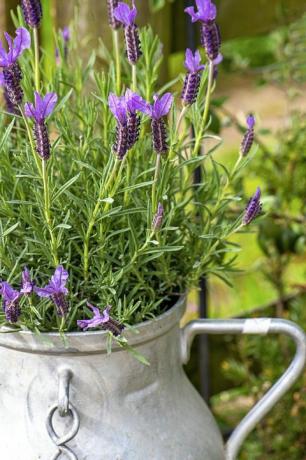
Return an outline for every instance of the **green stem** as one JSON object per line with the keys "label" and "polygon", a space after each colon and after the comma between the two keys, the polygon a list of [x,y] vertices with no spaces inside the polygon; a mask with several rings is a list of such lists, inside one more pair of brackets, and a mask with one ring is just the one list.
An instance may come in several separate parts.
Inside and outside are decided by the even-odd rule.
{"label": "green stem", "polygon": [[40,79],[39,52],[39,43],[38,30],[36,27],[33,29],[34,49],[34,70],[35,88],[38,93],[40,90]]}
{"label": "green stem", "polygon": [[121,167],[122,169],[122,164],[124,160],[121,161],[116,158],[112,171],[106,183],[106,184],[101,183],[97,202],[89,220],[88,226],[84,241],[83,263],[84,279],[86,280],[88,279],[89,259],[89,243],[93,228],[95,224],[97,215],[100,209],[101,203],[104,195],[108,190],[112,183],[117,173],[118,167],[121,162]]}
{"label": "green stem", "polygon": [[136,92],[137,88],[137,70],[136,65],[132,65],[132,91],[135,92]]}
{"label": "green stem", "polygon": [[41,176],[42,174],[42,169],[40,160],[36,151],[35,147],[31,130],[27,119],[25,115],[21,106],[18,106],[27,130],[28,137],[30,144],[33,156],[38,170],[40,174]]}
{"label": "green stem", "polygon": [[59,262],[57,252],[57,244],[55,236],[53,232],[51,216],[50,207],[50,201],[49,184],[47,170],[47,160],[43,159],[42,162],[42,175],[44,194],[44,213],[51,240],[51,253],[53,257],[54,263],[57,266]]}
{"label": "green stem", "polygon": [[203,115],[199,132],[197,133],[196,140],[192,155],[194,157],[199,154],[198,153],[201,145],[203,133],[204,133],[208,118],[211,98],[213,83],[214,65],[212,61],[211,62],[210,60],[209,65],[208,84]]}
{"label": "green stem", "polygon": [[157,184],[159,176],[161,165],[161,155],[162,154],[158,153],[156,158],[156,162],[155,171],[154,180],[152,188],[152,213],[154,214],[156,210],[157,204]]}
{"label": "green stem", "polygon": [[112,30],[115,59],[116,73],[116,86],[117,94],[119,95],[121,91],[121,63],[120,56],[119,35],[119,31],[117,30]]}

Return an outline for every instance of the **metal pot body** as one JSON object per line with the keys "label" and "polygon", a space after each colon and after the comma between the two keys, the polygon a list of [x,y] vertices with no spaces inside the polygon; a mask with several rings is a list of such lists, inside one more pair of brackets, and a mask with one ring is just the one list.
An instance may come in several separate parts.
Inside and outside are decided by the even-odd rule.
{"label": "metal pot body", "polygon": [[[114,344],[111,354],[107,354],[107,333],[100,332],[68,334],[66,346],[57,334],[46,334],[42,339],[30,333],[9,333],[0,335],[0,430],[1,458],[9,460],[51,460],[66,458],[74,460],[224,460],[224,449],[220,433],[212,416],[202,399],[188,380],[182,368],[179,321],[184,310],[183,300],[170,311],[155,320],[138,325],[138,335],[130,331],[126,334],[130,344],[150,362],[150,366],[143,365],[130,353]],[[58,376],[67,369],[71,375],[68,413],[61,417],[59,409],[61,393],[69,391],[63,389],[63,382],[58,389]]]}

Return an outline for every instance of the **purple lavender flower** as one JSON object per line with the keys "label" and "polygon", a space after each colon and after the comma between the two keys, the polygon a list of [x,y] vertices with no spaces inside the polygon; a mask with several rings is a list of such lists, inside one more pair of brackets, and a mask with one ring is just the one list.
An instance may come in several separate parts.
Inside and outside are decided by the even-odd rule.
{"label": "purple lavender flower", "polygon": [[171,93],[166,93],[160,98],[155,94],[153,98],[154,101],[152,105],[148,104],[146,107],[145,112],[150,116],[152,120],[151,124],[152,132],[153,147],[155,151],[159,154],[166,153],[168,149],[167,136],[167,131],[165,122],[164,118],[169,112],[173,102],[173,97]]}
{"label": "purple lavender flower", "polygon": [[58,316],[62,317],[66,315],[68,310],[68,305],[66,301],[65,297],[68,293],[68,288],[67,290],[66,285],[68,278],[68,272],[64,270],[63,266],[58,266],[55,270],[54,274],[51,278],[50,283],[43,288],[34,287],[34,292],[40,297],[44,297],[49,298],[53,301],[56,307]]}
{"label": "purple lavender flower", "polygon": [[23,14],[25,21],[30,27],[35,28],[39,27],[41,21],[42,15],[42,10],[41,1],[39,0],[21,0],[21,6]]}
{"label": "purple lavender flower", "polygon": [[127,110],[127,117],[128,139],[128,148],[131,149],[137,141],[139,137],[140,123],[140,118],[137,114],[137,110],[142,112],[146,110],[146,102],[137,94],[133,92],[128,88],[125,93],[125,102]]}
{"label": "purple lavender flower", "polygon": [[36,150],[38,154],[42,159],[46,160],[50,158],[50,144],[48,131],[47,127],[45,123],[46,117],[51,114],[57,102],[57,95],[54,93],[48,93],[45,97],[41,97],[39,93],[35,92],[35,104],[29,103],[29,102],[25,104],[25,112],[26,116],[34,119],[34,135],[36,142]]}
{"label": "purple lavender flower", "polygon": [[77,323],[78,326],[85,331],[91,328],[97,328],[99,327],[105,330],[112,331],[113,335],[117,336],[121,335],[122,331],[123,331],[124,327],[121,323],[114,319],[110,317],[109,311],[110,313],[111,306],[108,305],[104,310],[102,314],[98,308],[88,303],[87,305],[91,308],[94,314],[93,318],[89,320],[78,320]]}
{"label": "purple lavender flower", "polygon": [[27,267],[25,267],[22,273],[22,286],[21,291],[20,289],[21,294],[27,295],[32,294],[33,290],[34,292],[34,287],[35,283],[32,281],[31,277],[30,272]]}
{"label": "purple lavender flower", "polygon": [[193,54],[192,50],[186,49],[185,66],[188,72],[185,77],[183,91],[182,89],[181,99],[185,105],[190,105],[194,103],[197,97],[200,83],[201,79],[201,73],[205,66],[200,64],[201,58],[199,51],[197,51]]}
{"label": "purple lavender flower", "polygon": [[16,36],[14,42],[8,33],[5,33],[5,37],[7,41],[9,50],[5,50],[1,41],[0,42],[0,65],[3,69],[3,78],[8,97],[14,106],[21,104],[23,96],[23,91],[20,85],[22,78],[22,73],[17,60],[26,48],[30,48],[31,41],[29,32],[24,28],[18,28],[16,31]]}
{"label": "purple lavender flower", "polygon": [[135,19],[137,15],[137,9],[133,0],[133,7],[130,9],[129,5],[123,2],[119,2],[117,7],[114,10],[114,16],[119,22],[123,24],[124,28],[127,56],[130,64],[135,65],[142,54],[140,40],[137,26],[135,23]]}
{"label": "purple lavender flower", "polygon": [[217,58],[221,44],[221,37],[219,28],[215,21],[217,14],[217,9],[211,0],[196,0],[197,9],[198,11],[196,12],[194,7],[187,7],[184,11],[190,15],[192,22],[201,21],[201,45],[205,48],[208,58],[212,61]]}
{"label": "purple lavender flower", "polygon": [[243,138],[241,145],[240,152],[243,157],[247,155],[250,151],[254,141],[255,133],[254,135],[255,119],[254,117],[251,113],[247,118],[247,124],[248,128]]}
{"label": "purple lavender flower", "polygon": [[253,195],[249,201],[247,206],[246,207],[243,219],[243,224],[246,225],[250,224],[260,213],[262,209],[262,203],[260,202],[261,192],[260,188],[258,186],[254,195]]}
{"label": "purple lavender flower", "polygon": [[0,72],[0,85],[3,89],[3,95],[6,107],[7,112],[13,114],[18,114],[19,111],[17,106],[12,103],[9,97],[8,92],[5,86],[3,72]]}
{"label": "purple lavender flower", "polygon": [[115,30],[120,28],[121,24],[121,22],[115,19],[114,10],[117,8],[118,4],[118,0],[107,0],[108,16],[108,20],[110,27],[114,29]]}
{"label": "purple lavender flower", "polygon": [[13,289],[9,283],[5,282],[0,282],[0,292],[2,296],[3,302],[3,308],[5,315],[7,321],[11,323],[16,323],[21,313],[19,303],[19,301],[21,294],[19,291]]}
{"label": "purple lavender flower", "polygon": [[67,60],[68,56],[68,46],[70,39],[70,30],[68,26],[65,26],[62,32],[62,36],[64,43],[64,57],[65,61]]}
{"label": "purple lavender flower", "polygon": [[139,135],[140,120],[136,113],[138,111],[145,111],[146,107],[145,101],[137,94],[128,89],[124,96],[116,96],[115,94],[111,93],[109,97],[109,107],[117,121],[115,141],[113,146],[113,150],[117,155],[120,160],[122,160],[126,154],[128,150],[132,148],[135,143],[138,139]]}
{"label": "purple lavender flower", "polygon": [[164,215],[164,209],[162,204],[158,202],[158,206],[156,214],[154,216],[152,223],[152,228],[154,231],[158,231],[160,228],[162,224]]}

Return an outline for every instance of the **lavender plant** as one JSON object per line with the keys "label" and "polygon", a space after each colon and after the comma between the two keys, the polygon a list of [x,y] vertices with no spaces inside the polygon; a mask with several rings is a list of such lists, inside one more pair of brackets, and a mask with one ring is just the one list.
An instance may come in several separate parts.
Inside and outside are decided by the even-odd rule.
{"label": "lavender plant", "polygon": [[[1,113],[0,142],[1,165],[0,173],[0,290],[3,300],[3,311],[0,315],[2,325],[39,332],[84,330],[100,328],[108,330],[115,336],[120,336],[124,325],[131,326],[165,312],[191,287],[196,286],[199,276],[211,274],[228,281],[237,249],[230,237],[251,223],[260,212],[260,190],[256,192],[247,206],[231,189],[231,184],[250,160],[251,156],[237,155],[237,164],[229,171],[215,160],[213,154],[221,141],[209,132],[211,97],[215,87],[216,57],[219,61],[219,43],[211,53],[208,41],[204,43],[208,59],[207,64],[200,64],[200,52],[186,51],[187,75],[179,88],[171,82],[161,89],[158,84],[159,67],[162,59],[161,45],[148,26],[138,30],[134,24],[137,9],[121,2],[108,2],[111,26],[117,35],[113,52],[106,53],[109,68],[101,71],[95,69],[95,56],[101,52],[101,47],[84,63],[79,56],[80,34],[74,32],[69,42],[70,58],[59,60],[51,81],[47,82],[42,71],[34,72],[34,82],[30,70],[40,64],[35,53],[23,52],[21,66],[25,79],[19,82],[25,94],[26,105],[19,103],[20,115]],[[215,6],[208,0],[196,1],[204,26],[215,28]],[[123,23],[128,53],[127,58],[119,41],[120,30],[116,21]],[[24,31],[19,50],[29,48],[29,33]],[[196,168],[202,168],[202,181],[195,185],[192,176]],[[8,91],[8,85],[4,79],[4,88]]]}

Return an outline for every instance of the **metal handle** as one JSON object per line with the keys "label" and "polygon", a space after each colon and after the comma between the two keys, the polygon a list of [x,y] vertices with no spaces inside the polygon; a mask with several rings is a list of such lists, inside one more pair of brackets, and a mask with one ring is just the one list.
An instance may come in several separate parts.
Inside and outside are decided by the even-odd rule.
{"label": "metal handle", "polygon": [[[69,369],[63,368],[58,369],[58,403],[52,406],[49,411],[46,422],[46,427],[50,438],[57,448],[57,451],[51,460],[58,460],[63,454],[70,460],[79,460],[76,455],[66,444],[76,436],[79,430],[80,425],[80,421],[78,413],[74,406],[70,403],[69,396],[70,383],[73,376],[72,372]],[[53,425],[53,417],[56,411],[58,411],[61,417],[66,417],[70,415],[72,418],[72,425],[69,431],[64,436],[59,436],[56,432]]]}
{"label": "metal handle", "polygon": [[294,358],[286,371],[272,387],[256,404],[235,429],[227,442],[225,450],[225,456],[226,460],[232,460],[236,459],[243,442],[256,425],[262,419],[290,388],[295,382],[300,375],[304,368],[306,360],[306,337],[302,329],[292,322],[286,320],[278,319],[259,318],[257,319],[213,320],[200,320],[192,321],[185,326],[181,332],[181,344],[182,360],[185,365],[188,362],[190,354],[190,347],[195,336],[199,334],[256,334],[260,335],[273,334],[284,334],[292,338],[296,345],[296,352]]}

